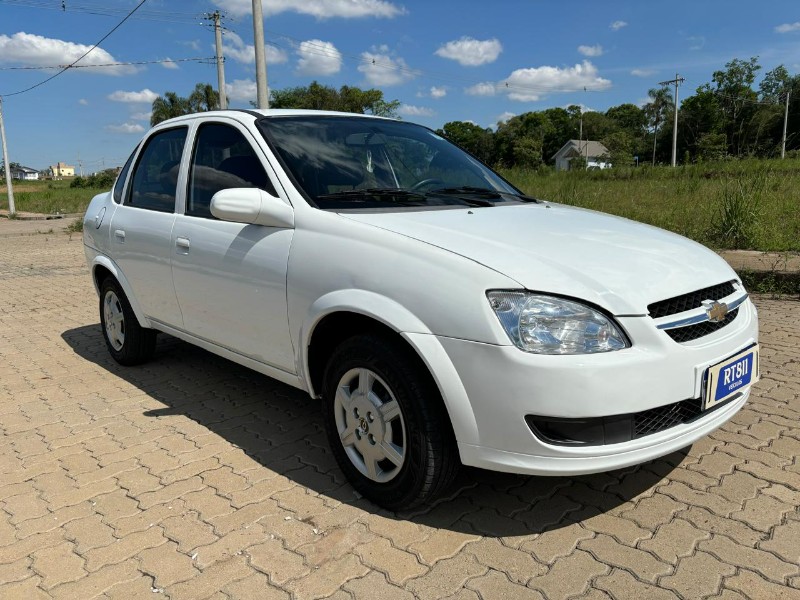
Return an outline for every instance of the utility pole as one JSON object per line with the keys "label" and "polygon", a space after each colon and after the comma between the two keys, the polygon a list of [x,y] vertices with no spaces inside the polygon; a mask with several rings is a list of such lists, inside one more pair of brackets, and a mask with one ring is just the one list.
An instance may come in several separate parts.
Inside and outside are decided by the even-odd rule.
{"label": "utility pole", "polygon": [[267,81],[267,68],[266,63],[264,34],[262,0],[252,0],[256,72],[257,96],[257,105],[259,109],[268,109],[269,105]]}
{"label": "utility pole", "polygon": [[2,140],[2,148],[3,154],[5,175],[7,188],[9,211],[9,216],[14,216],[16,213],[13,192],[13,186],[10,171],[10,163],[7,148],[5,131],[3,118],[2,103],[2,97],[0,97],[0,137]]}
{"label": "utility pole", "polygon": [[789,89],[786,94],[785,111],[782,140],[782,145],[781,158],[784,159],[785,157],[786,143],[788,120],[789,102],[791,90]]}
{"label": "utility pole", "polygon": [[672,167],[675,167],[677,162],[677,142],[678,120],[679,101],[678,92],[679,85],[686,80],[677,73],[675,79],[669,81],[659,82],[662,86],[674,84],[675,88],[674,97],[674,119],[673,134],[672,157]]}
{"label": "utility pole", "polygon": [[222,37],[220,21],[221,17],[219,10],[213,13],[212,17],[214,22],[216,51],[216,61],[218,81],[218,91],[219,95],[220,109],[225,110],[228,108],[225,85],[224,66],[224,60],[222,46]]}

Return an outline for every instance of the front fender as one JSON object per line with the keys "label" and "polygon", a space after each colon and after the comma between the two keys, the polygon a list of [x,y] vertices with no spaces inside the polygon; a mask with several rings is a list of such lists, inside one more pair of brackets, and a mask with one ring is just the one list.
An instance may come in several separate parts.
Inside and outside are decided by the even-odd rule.
{"label": "front fender", "polygon": [[331,292],[321,297],[310,306],[301,328],[297,347],[299,351],[297,370],[312,396],[316,395],[309,368],[309,342],[318,323],[327,315],[338,312],[351,312],[372,318],[400,334],[424,362],[438,387],[451,421],[457,441],[464,443],[478,443],[477,425],[468,396],[455,368],[439,340],[424,323],[406,308],[392,299],[365,290],[349,289]]}
{"label": "front fender", "polygon": [[145,328],[151,328],[151,323],[145,316],[133,292],[131,285],[114,261],[105,255],[98,253],[93,249],[86,245],[86,252],[94,255],[90,257],[91,263],[92,281],[99,296],[100,291],[96,273],[97,267],[102,267],[109,271],[118,282],[122,288],[140,325]]}

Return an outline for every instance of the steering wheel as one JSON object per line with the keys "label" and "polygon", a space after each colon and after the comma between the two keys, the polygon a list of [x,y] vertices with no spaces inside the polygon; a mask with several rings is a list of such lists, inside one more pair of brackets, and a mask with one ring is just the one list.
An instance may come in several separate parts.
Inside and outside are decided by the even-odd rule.
{"label": "steering wheel", "polygon": [[437,184],[442,184],[446,183],[442,180],[437,178],[428,178],[420,181],[413,185],[410,189],[412,191],[417,191],[426,186]]}

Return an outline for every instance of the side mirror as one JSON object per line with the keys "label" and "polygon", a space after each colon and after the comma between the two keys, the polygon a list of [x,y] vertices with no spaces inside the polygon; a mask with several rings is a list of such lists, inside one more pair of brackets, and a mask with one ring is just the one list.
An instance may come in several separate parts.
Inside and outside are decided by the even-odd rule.
{"label": "side mirror", "polygon": [[228,188],[220,191],[213,195],[210,206],[211,213],[219,219],[234,222],[259,225],[271,227],[294,228],[294,213],[292,208],[280,199],[260,189],[254,188]]}

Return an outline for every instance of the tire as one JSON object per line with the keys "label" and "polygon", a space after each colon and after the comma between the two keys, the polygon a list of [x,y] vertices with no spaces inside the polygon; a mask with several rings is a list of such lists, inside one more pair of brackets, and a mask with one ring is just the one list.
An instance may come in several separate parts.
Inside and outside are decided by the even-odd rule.
{"label": "tire", "polygon": [[430,501],[445,491],[457,473],[460,463],[450,422],[439,392],[429,373],[413,352],[394,340],[374,335],[359,335],[345,341],[333,353],[325,370],[323,396],[324,423],[332,451],[342,471],[360,494],[381,506],[391,510],[406,510]]}
{"label": "tire", "polygon": [[114,278],[108,277],[103,282],[100,288],[100,297],[99,308],[101,323],[101,329],[108,349],[115,361],[122,365],[129,366],[140,364],[151,359],[155,351],[156,331],[151,329],[141,327],[122,288]]}

